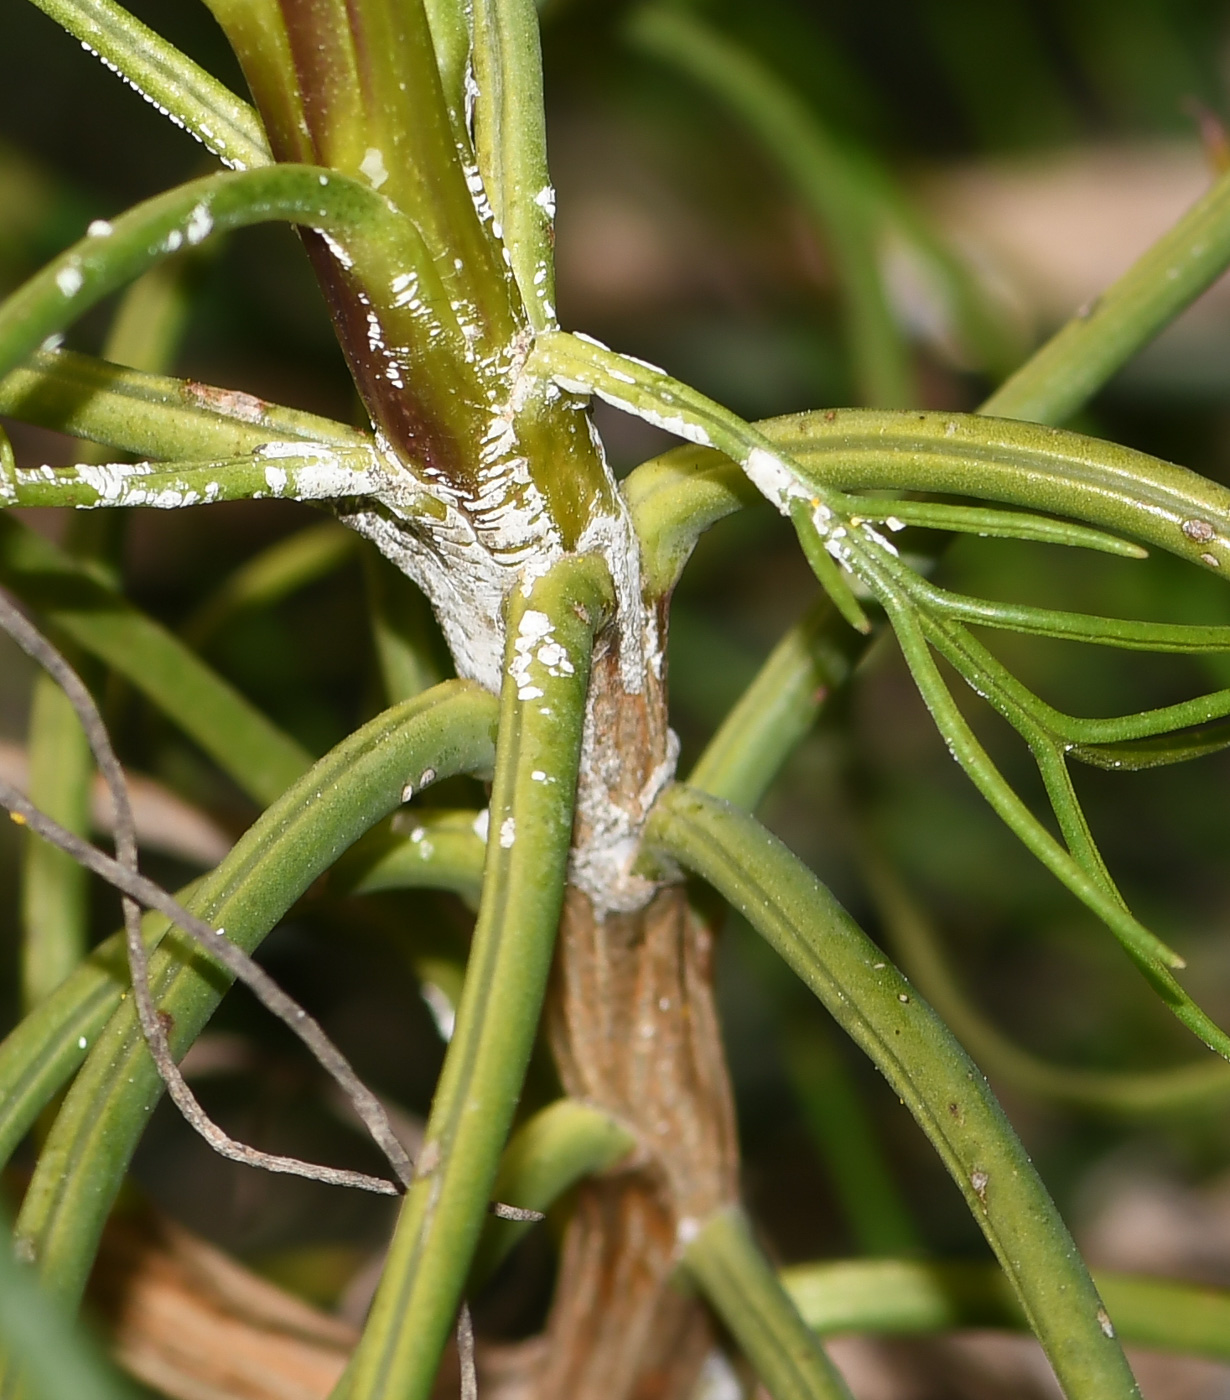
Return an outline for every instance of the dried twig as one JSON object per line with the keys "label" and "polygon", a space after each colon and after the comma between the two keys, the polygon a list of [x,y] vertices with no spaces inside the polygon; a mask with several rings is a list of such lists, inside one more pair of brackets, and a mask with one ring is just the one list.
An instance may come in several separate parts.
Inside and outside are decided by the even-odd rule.
{"label": "dried twig", "polygon": [[489,1206],[489,1213],[499,1219],[516,1222],[537,1222],[546,1219],[544,1212],[528,1208],[518,1207],[496,1201],[492,1201]]}
{"label": "dried twig", "polygon": [[472,1319],[468,1304],[463,1300],[458,1316],[457,1331],[457,1342],[460,1366],[460,1400],[478,1400],[478,1390],[474,1335]]}
{"label": "dried twig", "polygon": [[[413,1179],[413,1165],[392,1130],[382,1107],[314,1019],[280,988],[264,970],[217,930],[189,912],[164,890],[138,873],[135,829],[124,775],[92,696],[67,661],[0,592],[0,626],[59,683],[77,713],[101,773],[110,791],[115,812],[115,844],[118,859],[114,859],[52,821],[10,785],[0,780],[0,803],[15,817],[121,891],[134,998],[143,1033],[167,1090],[185,1118],[222,1156],[264,1169],[395,1195]],[[291,1028],[343,1090],[394,1168],[401,1185],[354,1171],[331,1168],[263,1152],[233,1140],[208,1118],[185,1082],[171,1054],[165,1028],[150,995],[147,954],[141,934],[140,906],[159,910],[256,994],[260,1001]]]}

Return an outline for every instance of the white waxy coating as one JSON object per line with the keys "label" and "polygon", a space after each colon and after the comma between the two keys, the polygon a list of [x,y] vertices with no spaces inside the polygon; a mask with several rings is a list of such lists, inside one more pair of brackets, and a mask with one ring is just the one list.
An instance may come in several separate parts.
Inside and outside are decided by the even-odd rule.
{"label": "white waxy coating", "polygon": [[83,284],[83,275],[78,265],[74,262],[68,262],[57,271],[55,278],[56,284],[63,296],[70,299],[80,290]]}
{"label": "white waxy coating", "polygon": [[375,147],[368,147],[363,159],[359,166],[360,171],[368,181],[374,189],[378,189],[388,180],[388,173],[385,165],[382,151]]}

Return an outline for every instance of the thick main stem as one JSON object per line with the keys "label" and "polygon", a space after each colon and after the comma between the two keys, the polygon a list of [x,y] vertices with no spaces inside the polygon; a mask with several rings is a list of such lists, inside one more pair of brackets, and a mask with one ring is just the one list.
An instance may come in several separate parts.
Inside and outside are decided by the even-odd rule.
{"label": "thick main stem", "polygon": [[[536,1400],[674,1400],[689,1393],[712,1339],[706,1310],[672,1283],[681,1236],[737,1196],[737,1154],[731,1093],[713,1001],[711,932],[690,906],[681,884],[660,889],[644,907],[628,912],[602,910],[580,889],[571,886],[566,897],[548,1008],[552,1042],[566,1093],[620,1117],[639,1138],[640,1147],[616,1173],[583,1186],[567,1232]],[[619,753],[619,764],[606,766],[598,753],[583,781],[606,781],[609,801],[633,813],[665,763],[670,744],[661,685],[652,679],[645,693],[630,696],[620,686],[617,659],[610,653],[596,660],[590,709],[594,747]],[[583,801],[575,839],[582,848],[589,836]]]}

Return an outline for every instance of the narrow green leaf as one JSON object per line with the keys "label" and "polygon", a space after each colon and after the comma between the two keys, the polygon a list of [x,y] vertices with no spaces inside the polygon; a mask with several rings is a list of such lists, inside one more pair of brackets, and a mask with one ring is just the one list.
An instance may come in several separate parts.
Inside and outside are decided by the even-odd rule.
{"label": "narrow green leaf", "polygon": [[1230,745],[1230,723],[1222,722],[1197,726],[1190,730],[1165,734],[1129,743],[1075,744],[1068,750],[1070,757],[1092,766],[1112,770],[1135,771],[1186,761],[1221,751]]}
{"label": "narrow green leaf", "polygon": [[1088,615],[985,600],[961,595],[921,582],[918,592],[932,608],[948,616],[995,628],[1056,639],[1078,641],[1127,649],[1157,652],[1206,654],[1230,651],[1230,626],[1156,623]]}
{"label": "narrow green leaf", "polygon": [[166,630],[12,516],[0,512],[0,582],[83,649],[107,663],[155,703],[258,803],[272,802],[311,765],[311,757]]}
{"label": "narrow green leaf", "polygon": [[[810,1326],[823,1335],[846,1333],[919,1334],[975,1327],[1019,1328],[1027,1325],[1000,1268],[990,1263],[899,1260],[850,1260],[794,1266],[783,1271],[781,1280]],[[1155,1279],[1095,1270],[1093,1276],[1118,1334],[1126,1344],[1226,1360],[1230,1359],[1230,1292],[1168,1279]]]}
{"label": "narrow green leaf", "polygon": [[1013,1042],[970,1001],[944,952],[940,938],[923,908],[884,858],[872,849],[864,852],[869,887],[893,952],[904,970],[974,1058],[993,1077],[1017,1090],[1048,1101],[1114,1117],[1178,1113],[1203,1104],[1215,1104],[1230,1096],[1230,1065],[1219,1059],[1203,1060],[1167,1069],[1131,1072],[1068,1067],[1046,1061]]}
{"label": "narrow green leaf", "polygon": [[424,278],[430,265],[414,227],[370,187],[335,171],[304,165],[281,165],[250,171],[218,174],[195,180],[140,204],[114,220],[91,225],[91,232],[27,281],[0,306],[0,378],[12,371],[46,338],[64,329],[97,302],[170,254],[234,229],[270,222],[290,222],[328,233],[345,256],[364,263],[372,275],[390,264],[406,263]]}
{"label": "narrow green leaf", "polygon": [[[1183,468],[1118,445],[1053,428],[971,415],[928,412],[885,413],[863,410],[828,410],[761,421],[754,428],[775,452],[784,454],[818,493],[875,489],[977,497],[1076,519],[1156,546],[1207,569],[1230,569],[1230,490]],[[623,485],[628,500],[639,503],[646,553],[665,579],[685,562],[700,532],[753,499],[735,464],[712,452],[680,448],[634,471]],[[638,402],[616,382],[598,391],[616,405],[639,414]],[[709,445],[727,450],[716,438]]]}
{"label": "narrow green leaf", "polygon": [[556,327],[553,251],[555,196],[548,171],[538,18],[533,0],[472,0],[474,82],[477,90],[474,102],[473,127],[479,171],[532,328],[537,331]]}
{"label": "narrow green leaf", "polygon": [[1106,1400],[1138,1394],[1101,1300],[1052,1201],[981,1074],[934,1012],[802,863],[752,818],[691,789],[677,785],[660,799],[650,820],[647,841],[706,880],[754,925],[815,993],[837,1021],[876,1064],[932,1142],[1004,1268],[1069,1400]]}
{"label": "narrow green leaf", "polygon": [[850,1400],[850,1393],[841,1375],[830,1362],[752,1236],[748,1222],[740,1209],[732,1206],[703,1222],[691,1222],[696,1234],[684,1243],[682,1264],[737,1341],[773,1400]]}
{"label": "narrow green leaf", "polygon": [[[251,952],[297,899],[351,843],[400,805],[407,780],[418,783],[429,769],[440,779],[459,772],[481,772],[490,766],[495,715],[493,698],[473,684],[454,681],[377,717],[327,755],[260,818],[216,870],[194,888],[191,909]],[[125,998],[91,1048],[47,1139],[18,1221],[18,1231],[50,1292],[75,1304],[85,1283],[103,1223],[163,1085],[148,1053],[130,1000]],[[179,935],[163,941],[150,963],[155,1003],[172,1018],[171,1044],[181,1057],[213,1013],[228,984],[219,969],[196,959]]]}
{"label": "narrow green leaf", "polygon": [[337,895],[364,895],[399,889],[418,888],[450,889],[476,903],[481,890],[487,838],[488,812],[413,807],[395,818],[392,827],[372,832],[339,862],[330,876],[329,890]]}
{"label": "narrow green leaf", "polygon": [[425,1400],[431,1390],[442,1348],[451,1332],[536,1034],[564,893],[593,634],[611,605],[609,576],[602,561],[592,556],[566,558],[535,583],[526,598],[518,588],[511,596],[494,783],[482,897],[454,1031],[433,1100],[414,1183],[406,1196],[380,1285],[345,1382],[348,1400]]}
{"label": "narrow green leaf", "polygon": [[893,529],[903,525],[999,538],[1014,538],[1088,548],[1124,557],[1147,558],[1147,551],[1140,546],[1107,534],[1065,521],[1023,512],[1008,512],[962,505],[898,499],[883,502],[868,497],[855,507],[860,517],[890,524]]}
{"label": "narrow green leaf", "polygon": [[359,543],[357,535],[334,522],[328,521],[304,528],[264,549],[234,570],[198,608],[180,630],[185,641],[195,649],[201,649],[237,616],[252,609],[269,608],[331,573],[353,557]]}
{"label": "narrow green leaf", "polygon": [[68,466],[18,469],[10,480],[7,506],[73,507],[78,509],[139,506],[164,510],[243,499],[333,500],[353,496],[377,495],[389,489],[392,471],[371,446],[339,448],[293,440],[266,443],[251,454],[230,460],[79,464]]}
{"label": "narrow green leaf", "polygon": [[794,526],[805,556],[817,579],[840,613],[855,631],[865,634],[870,634],[871,624],[836,561],[817,534],[812,519],[816,503],[797,498],[790,502],[789,515]]}
{"label": "narrow green leaf", "polygon": [[[0,1078],[7,1088],[0,1104],[0,1165],[6,1165],[45,1107],[75,1074],[118,1006],[130,982],[122,933],[110,937],[92,951],[46,999],[28,1013],[0,1044]],[[161,914],[147,913],[142,923],[147,947],[151,952],[168,933],[169,923]],[[181,901],[191,897],[199,884],[194,882],[177,892]]]}
{"label": "narrow green leaf", "polygon": [[1175,979],[1169,968],[1183,966],[1183,961],[1124,909],[1117,896],[1108,891],[1103,879],[1091,874],[1054,840],[1000,775],[954,703],[928,650],[926,640],[911,617],[898,613],[892,620],[906,659],[920,691],[952,753],[1000,817],[1036,857],[1106,924],[1174,1015],[1216,1053],[1230,1060],[1230,1036],[1204,1013]]}
{"label": "narrow green leaf", "polygon": [[36,5],[77,39],[172,122],[186,130],[229,166],[241,170],[270,164],[272,159],[259,117],[253,109],[181,52],[111,0],[32,0]]}
{"label": "narrow green leaf", "polygon": [[1000,387],[983,406],[983,412],[999,416],[1055,423],[1070,417],[1136,353],[1216,280],[1230,262],[1230,175],[1225,175],[1165,234],[1153,244],[1113,286],[1075,316]]}
{"label": "narrow green leaf", "polygon": [[[85,955],[88,945],[88,882],[85,870],[69,857],[28,832],[22,865],[21,898],[22,948],[21,965],[22,1006],[27,1011],[38,1005],[63,982]],[[94,769],[93,758],[82,727],[69,700],[50,678],[39,676],[34,688],[28,732],[29,779],[27,793],[37,807],[76,835],[89,835],[90,785]]]}
{"label": "narrow green leaf", "polygon": [[370,435],[334,421],[275,405],[241,392],[143,372],[63,350],[37,352],[26,365],[0,380],[0,412],[139,456],[160,459],[228,459],[250,454],[271,441],[307,441],[348,449],[372,442]]}
{"label": "narrow green leaf", "polygon": [[[495,1199],[521,1208],[545,1212],[580,1180],[611,1168],[636,1147],[636,1136],[608,1114],[589,1105],[567,1098],[556,1101],[529,1118],[512,1136],[502,1157],[494,1188]],[[470,1273],[469,1288],[476,1293],[532,1225],[528,1223],[493,1219],[486,1224]]]}
{"label": "narrow green leaf", "polygon": [[727,456],[704,448],[689,446],[673,449],[636,467],[620,484],[642,549],[642,570],[646,595],[657,598],[668,595],[681,575],[699,537],[720,520],[763,500],[756,488]]}

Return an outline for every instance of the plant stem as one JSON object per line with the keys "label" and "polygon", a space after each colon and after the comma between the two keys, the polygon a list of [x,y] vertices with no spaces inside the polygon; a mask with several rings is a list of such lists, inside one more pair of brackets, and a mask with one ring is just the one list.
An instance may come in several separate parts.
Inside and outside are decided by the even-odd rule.
{"label": "plant stem", "polygon": [[984,1078],[944,1024],[807,868],[750,816],[680,785],[666,792],[651,816],[647,841],[704,878],[753,924],[826,1006],[835,1019],[876,1064],[932,1142],[1009,1277],[1069,1400],[1133,1399],[1139,1395],[1101,1301],[1062,1219]]}
{"label": "plant stem", "polygon": [[[413,701],[385,712],[344,741],[265,813],[193,895],[193,912],[215,927],[225,927],[229,940],[250,953],[291,905],[347,846],[401,803],[407,777],[419,783],[426,768],[442,778],[456,772],[482,771],[491,761],[492,698],[471,683],[450,682]],[[50,1290],[74,1302],[84,1285],[104,1219],[162,1088],[128,997],[112,1017],[92,1048],[53,1126],[19,1216],[18,1231]],[[156,1004],[172,1018],[171,1046],[181,1057],[211,1015],[229,984],[224,973],[192,956],[191,945],[176,937],[160,948],[151,962],[151,985]]]}
{"label": "plant stem", "polygon": [[[810,1327],[824,1335],[844,1333],[918,1334],[974,1327],[1025,1328],[1025,1318],[1001,1269],[995,1263],[884,1259],[837,1261],[791,1267],[781,1273],[782,1282]],[[1170,1280],[1138,1277],[1098,1270],[1092,1275],[1123,1343],[1230,1361],[1230,1292]]]}
{"label": "plant stem", "polygon": [[609,608],[609,575],[599,559],[568,557],[535,583],[527,598],[516,588],[510,599],[496,767],[482,899],[456,1023],[429,1116],[415,1182],[407,1195],[367,1326],[344,1382],[348,1400],[420,1400],[430,1393],[442,1348],[452,1329],[537,1030],[563,898],[593,634]]}
{"label": "plant stem", "polygon": [[773,1400],[850,1400],[850,1393],[837,1369],[832,1365],[753,1238],[745,1216],[738,1207],[729,1207],[707,1220],[683,1250],[683,1265],[740,1345]]}
{"label": "plant stem", "polygon": [[1092,398],[1135,354],[1220,276],[1230,259],[1230,175],[1225,175],[1107,291],[1079,312],[981,405],[980,413],[1045,423],[1062,423]]}

